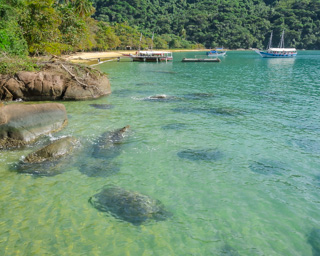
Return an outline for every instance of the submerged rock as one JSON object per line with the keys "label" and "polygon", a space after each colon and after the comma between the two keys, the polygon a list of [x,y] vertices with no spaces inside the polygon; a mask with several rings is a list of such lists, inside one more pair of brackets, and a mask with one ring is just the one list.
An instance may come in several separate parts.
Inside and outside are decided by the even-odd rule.
{"label": "submerged rock", "polygon": [[78,140],[73,137],[66,137],[59,139],[44,147],[39,150],[28,155],[24,160],[24,162],[29,163],[39,163],[45,161],[51,161],[56,160],[66,155],[71,154],[73,150],[78,143]]}
{"label": "submerged rock", "polygon": [[120,171],[119,164],[113,163],[113,159],[117,157],[121,153],[122,149],[122,141],[125,135],[125,132],[129,129],[130,125],[128,125],[120,129],[110,132],[103,133],[98,139],[96,143],[93,147],[93,150],[91,159],[88,159],[88,162],[80,166],[80,172],[90,177],[107,177],[116,173]]}
{"label": "submerged rock", "polygon": [[313,256],[319,256],[320,254],[320,229],[318,228],[313,228],[308,237],[308,243],[312,246],[312,250]]}
{"label": "submerged rock", "polygon": [[169,96],[165,94],[160,94],[156,95],[150,96],[144,99],[144,100],[148,101],[159,102],[166,102],[171,101],[169,102],[176,101],[180,101],[181,99],[177,97],[173,96]]}
{"label": "submerged rock", "polygon": [[170,124],[167,125],[163,126],[162,125],[162,129],[167,130],[180,130],[186,128],[187,125],[182,123],[174,123]]}
{"label": "submerged rock", "polygon": [[110,109],[114,108],[114,106],[110,104],[90,104],[90,106],[95,108],[98,109]]}
{"label": "submerged rock", "polygon": [[204,114],[208,114],[220,116],[234,116],[242,114],[244,114],[239,110],[227,108],[196,108],[182,107],[180,108],[176,108],[172,109],[172,111],[182,113],[189,113]]}
{"label": "submerged rock", "polygon": [[201,160],[214,161],[219,160],[223,157],[223,153],[221,151],[214,149],[209,149],[189,149],[178,152],[177,155],[181,158],[190,159],[188,160],[196,161]]}
{"label": "submerged rock", "polygon": [[287,171],[287,169],[285,165],[282,162],[270,160],[268,159],[263,159],[259,161],[255,161],[250,164],[249,167],[252,171],[260,174],[269,175],[280,175],[285,172]]}
{"label": "submerged rock", "polygon": [[94,146],[94,148],[92,156],[97,158],[101,158],[110,159],[114,158],[120,154],[121,147],[121,143],[125,135],[125,132],[131,127],[128,125],[120,129],[110,132],[103,133],[99,138],[97,142]]}
{"label": "submerged rock", "polygon": [[67,116],[65,107],[63,104],[53,103],[46,103],[44,104],[12,104],[4,106],[0,108],[0,149],[5,149],[19,147],[30,143],[37,139],[42,135],[57,131],[63,128],[67,121]]}
{"label": "submerged rock", "polygon": [[240,256],[240,255],[234,248],[227,244],[226,245],[225,244],[221,250],[221,256]]}
{"label": "submerged rock", "polygon": [[25,173],[32,174],[40,176],[53,176],[61,173],[64,171],[59,166],[61,163],[62,158],[67,157],[65,156],[71,155],[75,147],[79,144],[78,140],[72,137],[66,137],[57,140],[35,152],[31,153],[22,161],[18,165],[16,170],[20,173]]}
{"label": "submerged rock", "polygon": [[135,192],[131,191],[127,191],[121,188],[117,187],[104,187],[101,192],[91,197],[89,201],[94,207],[100,211],[104,212],[108,212],[117,218],[118,218],[136,225],[139,225],[146,221],[151,219],[158,220],[165,220],[169,215],[160,201],[151,198],[145,195]]}

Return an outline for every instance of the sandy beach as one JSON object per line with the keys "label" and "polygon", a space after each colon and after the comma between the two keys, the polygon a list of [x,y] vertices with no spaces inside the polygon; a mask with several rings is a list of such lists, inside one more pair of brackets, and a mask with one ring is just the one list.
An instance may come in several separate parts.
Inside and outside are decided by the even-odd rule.
{"label": "sandy beach", "polygon": [[[61,56],[68,61],[74,62],[77,63],[87,63],[89,64],[93,62],[97,62],[98,58],[102,61],[109,59],[116,58],[123,56],[123,54],[133,54],[137,52],[137,50],[122,50],[124,51],[119,51],[96,52],[80,52],[69,55],[67,55]],[[201,51],[205,51],[209,49],[182,49],[180,50],[154,50],[156,51],[160,51],[181,52],[190,52],[195,51],[193,52]]]}

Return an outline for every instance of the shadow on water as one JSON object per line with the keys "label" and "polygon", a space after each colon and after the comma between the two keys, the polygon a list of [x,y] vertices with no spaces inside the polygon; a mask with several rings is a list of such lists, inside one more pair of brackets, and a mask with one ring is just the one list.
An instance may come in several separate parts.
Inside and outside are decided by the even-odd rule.
{"label": "shadow on water", "polygon": [[124,143],[125,132],[129,129],[129,125],[120,129],[113,131],[109,131],[102,134],[95,142],[91,147],[91,151],[90,157],[86,157],[86,162],[81,164],[79,167],[79,171],[89,177],[107,177],[116,173],[120,171],[120,164],[114,162],[114,159],[118,157],[121,153],[123,149]]}
{"label": "shadow on water", "polygon": [[187,126],[186,124],[180,123],[174,123],[166,125],[165,125],[161,127],[162,129],[167,130],[181,130],[186,128]]}
{"label": "shadow on water", "polygon": [[316,154],[320,154],[320,142],[312,139],[304,138],[300,138],[298,139],[297,139],[290,141],[290,144],[298,147],[307,153]]}
{"label": "shadow on water", "polygon": [[254,161],[251,163],[250,163],[249,167],[253,172],[265,175],[281,175],[286,172],[288,171],[287,166],[283,163],[278,161],[274,161],[269,159],[263,159],[259,161]]}
{"label": "shadow on water", "polygon": [[180,158],[187,159],[194,161],[204,160],[209,161],[215,161],[219,160],[223,158],[223,153],[220,151],[216,149],[214,149],[208,148],[210,149],[191,149],[183,150],[177,153],[177,154]]}
{"label": "shadow on water", "polygon": [[162,203],[158,200],[142,194],[132,191],[127,191],[121,188],[112,186],[105,186],[101,191],[90,198],[89,201],[96,209],[100,211],[109,213],[116,218],[129,222],[135,225],[140,225],[145,222],[152,219],[153,220],[160,221],[164,220],[172,214],[166,211]]}
{"label": "shadow on water", "polygon": [[311,245],[312,249],[312,255],[315,256],[320,256],[320,229],[318,228],[313,228],[308,236],[308,243]]}
{"label": "shadow on water", "polygon": [[175,108],[171,110],[174,112],[188,114],[188,113],[201,114],[206,114],[220,116],[235,116],[244,114],[243,111],[237,110],[238,109],[224,108],[196,108],[183,107],[179,108]]}
{"label": "shadow on water", "polygon": [[227,244],[222,247],[220,256],[240,256],[240,255],[235,249],[230,246],[230,245]]}
{"label": "shadow on water", "polygon": [[120,171],[120,163],[118,163],[110,162],[110,159],[90,158],[87,162],[80,165],[79,167],[79,171],[83,174],[89,177],[108,177],[117,173]]}
{"label": "shadow on water", "polygon": [[142,83],[137,83],[136,86],[149,86],[158,85],[156,83],[150,82],[140,82]]}
{"label": "shadow on water", "polygon": [[97,109],[113,109],[114,107],[113,105],[109,104],[90,104],[88,105]]}

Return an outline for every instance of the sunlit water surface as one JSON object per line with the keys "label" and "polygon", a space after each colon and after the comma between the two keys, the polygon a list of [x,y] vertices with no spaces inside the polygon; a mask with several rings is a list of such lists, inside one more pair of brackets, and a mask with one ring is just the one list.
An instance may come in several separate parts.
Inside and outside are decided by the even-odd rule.
{"label": "sunlit water surface", "polygon": [[[0,255],[205,255],[295,255],[313,256],[318,252],[311,237],[314,231],[320,229],[320,102],[320,51],[301,51],[295,59],[263,59],[252,51],[236,52],[231,51],[220,63],[181,63],[182,57],[193,57],[196,53],[174,53],[174,63],[153,63],[109,62],[98,67],[109,75],[113,92],[110,96],[91,101],[61,102],[66,106],[69,122],[66,128],[42,141],[67,135],[75,136],[82,142],[79,152],[59,166],[65,172],[51,177],[39,177],[16,173],[13,167],[21,158],[40,146],[41,142],[21,150],[0,152],[1,207],[0,224]],[[144,194],[161,201],[172,215],[166,221],[149,221],[141,225],[134,225],[97,210],[87,200],[105,185],[114,185]],[[107,176],[92,177],[82,170],[83,166],[99,165],[91,156],[93,143],[103,132],[117,129],[130,124],[130,130],[124,139],[120,153],[111,161],[116,171]],[[152,100],[147,97],[162,94],[168,95],[167,99]],[[90,104],[111,104],[113,108],[95,108]]]}

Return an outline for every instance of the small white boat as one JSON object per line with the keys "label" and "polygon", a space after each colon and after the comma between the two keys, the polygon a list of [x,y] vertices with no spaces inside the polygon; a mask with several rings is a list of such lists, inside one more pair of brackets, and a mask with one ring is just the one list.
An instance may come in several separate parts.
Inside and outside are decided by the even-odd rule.
{"label": "small white boat", "polygon": [[226,55],[226,51],[223,51],[223,48],[216,48],[218,49],[211,50],[205,54],[209,57],[217,57],[221,56],[221,57]]}
{"label": "small white boat", "polygon": [[281,39],[278,47],[277,48],[273,48],[272,45],[272,37],[273,33],[272,31],[267,49],[268,50],[262,51],[264,50],[256,50],[256,51],[261,57],[266,58],[288,58],[295,57],[297,54],[297,50],[294,48],[284,48],[284,29],[281,36]]}

